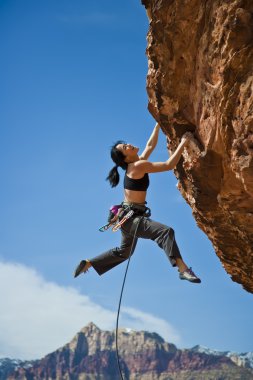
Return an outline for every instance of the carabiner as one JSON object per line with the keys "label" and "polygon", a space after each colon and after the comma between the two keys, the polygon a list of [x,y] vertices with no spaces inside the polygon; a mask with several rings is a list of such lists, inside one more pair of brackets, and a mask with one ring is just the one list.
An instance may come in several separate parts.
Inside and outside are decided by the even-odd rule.
{"label": "carabiner", "polygon": [[126,221],[128,219],[135,213],[133,212],[135,211],[131,210],[122,218],[122,220],[115,225],[112,229],[113,232],[116,232]]}

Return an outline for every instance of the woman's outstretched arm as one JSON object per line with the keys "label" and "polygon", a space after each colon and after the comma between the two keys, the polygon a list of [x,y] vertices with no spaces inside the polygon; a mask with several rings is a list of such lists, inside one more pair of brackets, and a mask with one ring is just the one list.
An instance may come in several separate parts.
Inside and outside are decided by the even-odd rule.
{"label": "woman's outstretched arm", "polygon": [[155,162],[141,161],[137,161],[135,164],[135,168],[139,171],[137,172],[147,173],[151,173],[167,171],[171,170],[175,168],[180,159],[185,146],[188,145],[189,142],[191,138],[191,133],[187,132],[182,138],[180,143],[173,154],[170,157],[167,161],[163,162]]}
{"label": "woman's outstretched arm", "polygon": [[157,144],[160,127],[158,123],[157,123],[154,128],[152,133],[148,141],[144,150],[140,156],[140,159],[143,160],[147,160],[155,148]]}

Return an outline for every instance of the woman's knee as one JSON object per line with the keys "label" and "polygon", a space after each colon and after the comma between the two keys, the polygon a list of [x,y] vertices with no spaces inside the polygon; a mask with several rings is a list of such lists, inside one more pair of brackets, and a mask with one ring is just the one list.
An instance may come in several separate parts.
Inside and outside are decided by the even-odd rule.
{"label": "woman's knee", "polygon": [[131,251],[131,247],[118,247],[114,249],[114,254],[119,257],[122,258],[123,258],[127,259],[130,255]]}
{"label": "woman's knee", "polygon": [[158,244],[161,248],[166,250],[166,247],[169,245],[167,244],[171,244],[171,241],[174,241],[174,231],[171,227],[165,226],[164,227],[164,228],[159,231],[158,236],[154,239]]}
{"label": "woman's knee", "polygon": [[168,238],[173,239],[175,234],[174,229],[168,226],[164,226],[164,227],[161,231],[161,235],[165,237],[166,238]]}
{"label": "woman's knee", "polygon": [[168,232],[170,239],[173,239],[175,235],[175,232],[173,228],[169,227],[168,228]]}

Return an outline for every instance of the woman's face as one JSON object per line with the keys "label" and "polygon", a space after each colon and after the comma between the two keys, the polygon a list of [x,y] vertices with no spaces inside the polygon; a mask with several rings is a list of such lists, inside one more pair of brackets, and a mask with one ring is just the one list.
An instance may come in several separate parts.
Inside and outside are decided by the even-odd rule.
{"label": "woman's face", "polygon": [[120,151],[121,151],[126,158],[130,158],[136,156],[137,153],[138,155],[139,148],[131,144],[127,144],[123,143],[124,144],[119,144],[115,147]]}

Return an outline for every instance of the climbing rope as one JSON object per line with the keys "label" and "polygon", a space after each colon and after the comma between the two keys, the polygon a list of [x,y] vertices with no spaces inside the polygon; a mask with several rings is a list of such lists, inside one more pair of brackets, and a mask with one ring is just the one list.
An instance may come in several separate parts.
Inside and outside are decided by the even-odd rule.
{"label": "climbing rope", "polygon": [[[124,288],[127,275],[130,262],[132,254],[132,252],[136,236],[138,228],[140,223],[143,218],[143,216],[139,216],[137,221],[136,223],[136,227],[134,232],[133,239],[127,264],[122,284],[118,307],[116,325],[116,335],[115,339],[116,343],[116,353],[118,368],[121,379],[122,380],[124,380],[124,378],[121,367],[119,358],[118,345],[118,325],[120,313],[121,304]],[[171,251],[175,239],[174,232],[170,248]]]}
{"label": "climbing rope", "polygon": [[131,258],[136,236],[138,228],[140,223],[143,218],[143,216],[139,216],[141,217],[135,217],[138,218],[138,219],[136,223],[136,227],[134,232],[133,239],[127,264],[123,280],[122,285],[119,302],[118,307],[117,317],[116,324],[116,338],[115,336],[116,344],[116,352],[118,368],[121,379],[122,380],[124,380],[124,378],[121,367],[119,358],[118,345],[118,325],[120,312],[121,304],[124,288],[128,270]]}

